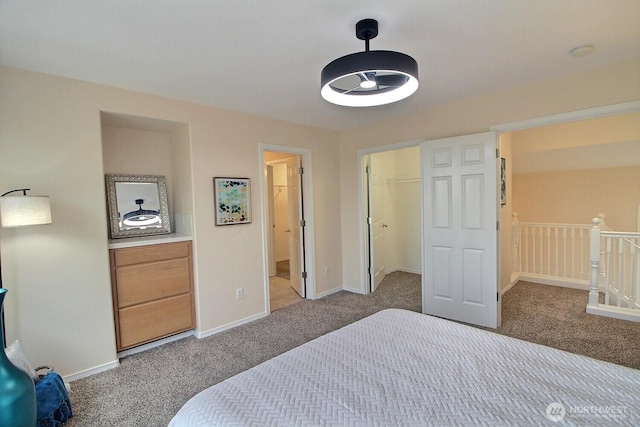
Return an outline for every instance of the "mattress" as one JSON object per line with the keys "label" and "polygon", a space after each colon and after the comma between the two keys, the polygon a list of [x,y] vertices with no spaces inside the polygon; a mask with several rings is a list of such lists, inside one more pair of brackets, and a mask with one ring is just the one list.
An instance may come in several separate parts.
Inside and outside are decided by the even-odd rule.
{"label": "mattress", "polygon": [[528,425],[640,425],[640,371],[565,352],[422,314],[390,308],[309,342],[200,392],[186,403],[169,423],[170,427],[207,426],[331,426]]}

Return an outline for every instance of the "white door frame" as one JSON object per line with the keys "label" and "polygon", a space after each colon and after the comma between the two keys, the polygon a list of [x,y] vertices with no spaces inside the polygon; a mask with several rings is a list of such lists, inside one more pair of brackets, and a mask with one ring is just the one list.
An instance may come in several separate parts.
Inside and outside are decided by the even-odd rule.
{"label": "white door frame", "polygon": [[302,176],[303,206],[306,221],[304,229],[305,261],[304,269],[307,273],[306,286],[306,299],[316,299],[315,249],[314,231],[313,204],[312,153],[310,149],[261,143],[259,143],[259,172],[260,182],[259,182],[261,206],[263,258],[263,272],[265,295],[265,312],[270,314],[269,275],[269,222],[268,207],[266,203],[264,166],[265,162],[264,157],[264,151],[295,154],[301,156],[301,161],[304,172]]}
{"label": "white door frame", "polygon": [[369,264],[368,234],[367,211],[367,206],[368,200],[366,191],[367,187],[366,176],[364,166],[366,156],[372,154],[399,150],[404,148],[419,147],[423,139],[416,139],[403,142],[390,144],[358,150],[357,154],[358,158],[358,189],[359,211],[359,225],[360,269],[360,281],[358,289],[349,288],[348,290],[362,294],[366,294],[370,293],[368,268]]}

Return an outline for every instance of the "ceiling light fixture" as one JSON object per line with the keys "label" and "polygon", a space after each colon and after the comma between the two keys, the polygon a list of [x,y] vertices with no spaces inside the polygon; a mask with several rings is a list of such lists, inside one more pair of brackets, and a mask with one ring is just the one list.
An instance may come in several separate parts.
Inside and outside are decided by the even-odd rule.
{"label": "ceiling light fixture", "polygon": [[338,105],[353,107],[364,107],[382,105],[399,101],[413,94],[419,87],[417,62],[411,57],[400,52],[382,50],[374,51],[369,51],[369,41],[378,35],[378,22],[374,19],[363,19],[356,24],[356,38],[365,41],[365,51],[344,56],[333,61],[324,67],[321,74],[321,95],[325,100]]}

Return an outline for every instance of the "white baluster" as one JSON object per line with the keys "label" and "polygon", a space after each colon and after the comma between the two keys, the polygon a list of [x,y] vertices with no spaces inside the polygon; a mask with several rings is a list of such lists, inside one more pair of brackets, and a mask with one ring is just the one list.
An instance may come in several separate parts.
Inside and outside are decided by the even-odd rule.
{"label": "white baluster", "polygon": [[584,237],[584,229],[580,229],[579,231],[580,241],[580,268],[579,275],[580,279],[585,278],[586,275],[584,269],[584,261],[585,257],[584,252],[584,244],[585,246]]}
{"label": "white baluster", "polygon": [[617,306],[621,308],[622,301],[624,297],[624,285],[625,281],[624,262],[624,250],[623,239],[617,237],[618,245],[618,250],[617,254],[618,260],[618,289]]}
{"label": "white baluster", "polygon": [[628,307],[635,308],[636,294],[635,292],[636,290],[638,271],[636,244],[636,239],[631,239],[629,247],[630,249],[630,266],[629,291],[629,303]]}
{"label": "white baluster", "polygon": [[555,261],[554,268],[555,266],[554,272],[555,276],[559,276],[559,254],[558,249],[559,251],[558,244],[558,227],[554,227],[554,236],[555,256]]}
{"label": "white baluster", "polygon": [[529,234],[529,228],[528,226],[524,229],[525,233],[525,248],[526,272],[528,273],[530,270],[530,259],[528,253],[529,255],[529,238],[528,240]]}
{"label": "white baluster", "polygon": [[541,227],[539,227],[539,253],[540,251],[539,258],[539,265],[538,263],[540,274],[544,274],[543,263],[543,251],[544,253],[543,241],[544,229]]}
{"label": "white baluster", "polygon": [[534,227],[531,227],[531,235],[532,233],[531,240],[533,244],[531,248],[531,253],[533,254],[533,258],[532,262],[533,266],[533,272],[535,275],[536,269],[536,253],[537,255],[536,242],[537,229],[534,225]]}
{"label": "white baluster", "polygon": [[563,228],[562,232],[563,238],[563,249],[564,247],[563,254],[563,268],[564,272],[563,273],[563,277],[568,277],[567,272],[567,254],[568,250],[567,245],[567,229]]}
{"label": "white baluster", "polygon": [[[607,264],[603,262],[602,262],[600,264],[600,281],[599,283],[603,284],[606,280],[606,276],[607,276],[606,272]],[[599,213],[598,218],[600,219],[600,223],[599,226],[601,230],[606,230],[605,221],[604,223],[605,218],[605,214],[603,213]],[[603,260],[604,252],[604,245],[602,241],[601,243],[601,261],[604,261]]]}
{"label": "white baluster", "polygon": [[551,259],[550,244],[551,240],[550,235],[550,227],[546,227],[547,255],[547,273],[550,277],[551,275]]}
{"label": "white baluster", "polygon": [[590,232],[590,256],[591,268],[590,283],[589,300],[588,305],[590,306],[597,307],[599,303],[598,275],[598,271],[600,259],[600,231],[599,227],[600,219],[595,217],[592,221],[593,226]]}
{"label": "white baluster", "polygon": [[[605,304],[608,305],[610,304],[610,297],[611,287],[613,284],[611,280],[613,276],[611,269],[605,277]],[[606,262],[607,266],[611,265],[611,238],[605,238],[606,246]]]}
{"label": "white baluster", "polygon": [[572,228],[571,231],[571,278],[575,278],[575,228]]}

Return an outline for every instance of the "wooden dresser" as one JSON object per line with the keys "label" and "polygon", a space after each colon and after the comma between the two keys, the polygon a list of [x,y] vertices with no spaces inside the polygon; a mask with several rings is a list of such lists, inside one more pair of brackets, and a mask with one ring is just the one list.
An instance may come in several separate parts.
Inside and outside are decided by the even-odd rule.
{"label": "wooden dresser", "polygon": [[140,246],[110,249],[111,278],[116,336],[117,352],[195,328],[195,316],[193,278],[192,241],[179,241],[168,243],[152,244]]}

